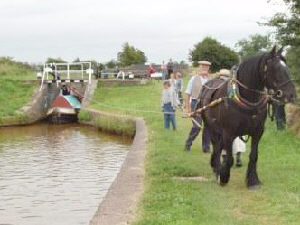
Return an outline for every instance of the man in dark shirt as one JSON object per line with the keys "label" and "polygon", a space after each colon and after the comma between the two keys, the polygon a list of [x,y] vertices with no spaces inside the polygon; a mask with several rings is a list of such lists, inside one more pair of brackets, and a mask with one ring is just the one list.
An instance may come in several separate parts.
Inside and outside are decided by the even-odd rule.
{"label": "man in dark shirt", "polygon": [[276,121],[277,129],[280,130],[285,130],[286,126],[286,122],[285,105],[283,104],[276,104],[276,102],[273,106],[274,108],[274,112]]}
{"label": "man in dark shirt", "polygon": [[172,59],[173,58],[171,58],[168,63],[167,66],[168,73],[167,74],[166,80],[170,79],[171,74],[174,72],[174,65]]}

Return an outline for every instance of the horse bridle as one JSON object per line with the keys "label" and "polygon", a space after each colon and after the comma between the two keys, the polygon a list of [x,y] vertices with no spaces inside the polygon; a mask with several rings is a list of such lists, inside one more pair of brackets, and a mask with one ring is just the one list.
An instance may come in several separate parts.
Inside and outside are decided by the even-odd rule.
{"label": "horse bridle", "polygon": [[[272,97],[276,97],[280,98],[283,96],[283,92],[280,88],[284,86],[293,81],[293,79],[288,79],[288,80],[283,82],[275,87],[276,91],[276,94],[274,90],[275,89],[269,89],[267,88],[267,92],[265,91],[261,91],[253,89],[252,89],[248,87],[244,84],[239,81],[235,76],[233,79],[238,85],[247,90],[261,95],[269,95],[267,94],[274,96]],[[267,64],[270,59],[267,59],[263,67],[264,69],[263,73],[264,71],[263,81],[265,85],[263,86],[267,87],[268,69],[268,65]],[[236,70],[238,70],[239,66],[238,66]]]}
{"label": "horse bridle", "polygon": [[[276,83],[276,87],[274,87],[276,91],[276,94],[273,88],[269,89],[268,90],[269,94],[273,95],[273,97],[276,97],[281,98],[283,96],[283,92],[280,88],[286,85],[294,80],[295,79],[288,79],[288,80],[281,83],[277,85]],[[268,61],[271,59],[267,59],[265,64],[264,67],[264,81],[266,88],[267,86],[268,70]],[[285,61],[282,57],[278,56],[275,57],[277,57],[284,61],[285,63]]]}

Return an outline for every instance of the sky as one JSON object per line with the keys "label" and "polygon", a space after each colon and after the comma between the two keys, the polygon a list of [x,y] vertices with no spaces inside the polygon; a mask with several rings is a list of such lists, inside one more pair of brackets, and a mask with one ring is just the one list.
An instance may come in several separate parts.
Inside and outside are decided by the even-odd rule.
{"label": "sky", "polygon": [[149,1],[141,0],[15,0],[0,0],[0,56],[10,56],[18,60],[29,62],[43,62],[49,57],[60,57],[66,60],[71,61],[78,57],[82,60],[96,60],[100,62],[106,62],[111,59],[115,59],[122,46],[126,42],[145,52],[149,62],[158,63],[171,57],[176,61],[188,60],[188,54],[193,45],[200,41],[206,36],[210,36],[233,48],[237,41],[255,33],[266,34],[271,29],[257,24],[264,21],[275,13],[284,9],[279,0],[274,0],[270,3],[266,0],[160,0],[153,0]]}

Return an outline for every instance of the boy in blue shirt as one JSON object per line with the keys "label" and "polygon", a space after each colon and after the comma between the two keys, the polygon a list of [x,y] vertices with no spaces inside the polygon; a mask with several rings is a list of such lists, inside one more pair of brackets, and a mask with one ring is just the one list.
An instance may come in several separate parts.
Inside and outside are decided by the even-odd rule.
{"label": "boy in blue shirt", "polygon": [[170,127],[170,123],[172,123],[173,129],[174,130],[176,130],[176,121],[175,112],[177,105],[177,101],[176,94],[173,88],[171,88],[171,85],[169,80],[165,80],[163,83],[162,99],[161,103],[162,109],[164,113],[164,127],[167,129],[171,128]]}

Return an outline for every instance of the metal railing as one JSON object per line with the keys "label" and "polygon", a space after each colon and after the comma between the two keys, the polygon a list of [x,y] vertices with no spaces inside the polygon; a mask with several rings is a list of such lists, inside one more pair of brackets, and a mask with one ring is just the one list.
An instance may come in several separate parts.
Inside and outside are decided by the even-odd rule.
{"label": "metal railing", "polygon": [[[61,82],[63,74],[67,76],[67,80],[75,79],[79,79],[88,81],[89,84],[91,84],[92,75],[93,71],[91,67],[91,62],[68,62],[66,63],[46,63],[44,64],[40,90],[41,90],[45,81],[45,80],[49,81],[49,74],[51,74],[53,78],[52,80],[55,80],[57,84]],[[74,77],[74,74],[81,74],[80,78],[76,77]]]}

